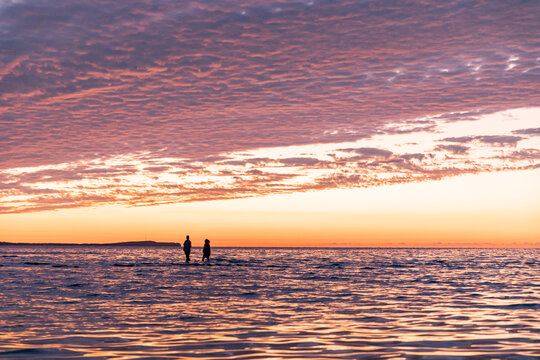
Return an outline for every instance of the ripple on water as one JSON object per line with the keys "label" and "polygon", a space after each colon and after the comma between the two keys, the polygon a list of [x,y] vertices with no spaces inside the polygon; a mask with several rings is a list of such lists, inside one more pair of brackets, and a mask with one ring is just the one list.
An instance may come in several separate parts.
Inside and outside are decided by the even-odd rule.
{"label": "ripple on water", "polygon": [[215,358],[219,359],[310,358],[338,359],[383,358],[436,359],[476,357],[480,359],[540,359],[538,336],[540,332],[540,273],[539,250],[376,249],[215,249],[216,257],[208,267],[197,261],[187,265],[178,250],[158,248],[131,248],[2,247],[0,294],[0,341],[0,358],[60,359],[65,358]]}

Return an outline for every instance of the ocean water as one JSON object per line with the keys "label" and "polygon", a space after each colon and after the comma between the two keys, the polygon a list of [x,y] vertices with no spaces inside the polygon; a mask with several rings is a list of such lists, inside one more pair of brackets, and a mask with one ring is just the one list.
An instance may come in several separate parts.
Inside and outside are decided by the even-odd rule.
{"label": "ocean water", "polygon": [[[71,359],[342,359],[540,359],[540,249],[271,249],[213,248],[211,266],[193,264],[186,266],[180,249],[153,247],[115,247],[1,246],[0,251],[0,358]],[[202,249],[194,248],[191,256],[199,261]]]}

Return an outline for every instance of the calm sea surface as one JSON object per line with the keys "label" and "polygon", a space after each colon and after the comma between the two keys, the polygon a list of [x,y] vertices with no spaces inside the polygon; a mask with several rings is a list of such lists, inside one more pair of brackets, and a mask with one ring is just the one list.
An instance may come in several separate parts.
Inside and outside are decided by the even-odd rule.
{"label": "calm sea surface", "polygon": [[[181,250],[176,248],[76,247],[16,247],[2,246],[0,252],[0,358],[71,359],[172,359],[176,358],[217,359],[444,359],[448,358],[507,359],[540,359],[540,250],[530,249],[251,249],[213,248],[211,266],[184,265]],[[191,256],[199,261],[202,249],[194,248]]]}

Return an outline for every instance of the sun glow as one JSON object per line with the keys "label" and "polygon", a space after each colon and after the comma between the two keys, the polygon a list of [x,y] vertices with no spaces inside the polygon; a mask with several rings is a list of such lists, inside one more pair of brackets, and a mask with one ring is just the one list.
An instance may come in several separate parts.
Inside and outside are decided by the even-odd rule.
{"label": "sun glow", "polygon": [[540,170],[529,170],[458,176],[440,181],[391,185],[361,189],[337,189],[219,201],[213,201],[138,207],[108,206],[6,215],[0,217],[2,231],[0,241],[97,243],[136,240],[179,241],[188,233],[196,240],[211,238],[216,246],[327,246],[350,247],[374,246],[497,247],[540,247],[540,191],[537,185],[540,181]]}

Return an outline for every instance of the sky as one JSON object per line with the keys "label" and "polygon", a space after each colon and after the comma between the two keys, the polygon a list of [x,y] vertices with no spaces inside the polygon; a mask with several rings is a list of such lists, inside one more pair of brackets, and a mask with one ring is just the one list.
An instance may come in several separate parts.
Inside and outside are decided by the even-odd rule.
{"label": "sky", "polygon": [[387,1],[383,0],[337,1],[106,1],[0,0],[0,241],[29,242],[108,242],[137,240],[180,241],[189,233],[196,244],[209,237],[215,246],[327,246],[540,247],[540,3],[536,1]]}

